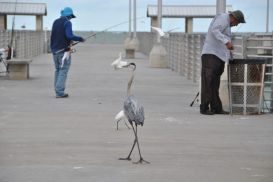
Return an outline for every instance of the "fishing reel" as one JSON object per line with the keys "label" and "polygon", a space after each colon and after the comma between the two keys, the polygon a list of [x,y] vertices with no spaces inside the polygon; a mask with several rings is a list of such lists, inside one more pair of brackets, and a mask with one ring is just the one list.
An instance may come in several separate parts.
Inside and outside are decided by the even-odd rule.
{"label": "fishing reel", "polygon": [[76,49],[72,48],[74,49],[70,49],[70,53],[75,53],[76,51]]}
{"label": "fishing reel", "polygon": [[76,49],[70,47],[66,49],[65,48],[65,52],[75,53],[76,51]]}

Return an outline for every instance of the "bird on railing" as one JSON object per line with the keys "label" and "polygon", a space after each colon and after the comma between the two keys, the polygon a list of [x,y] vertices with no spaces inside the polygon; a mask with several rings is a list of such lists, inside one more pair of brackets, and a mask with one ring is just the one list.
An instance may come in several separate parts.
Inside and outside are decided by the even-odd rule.
{"label": "bird on railing", "polygon": [[162,37],[166,34],[165,33],[161,28],[157,27],[155,27],[151,26],[152,29],[156,31],[159,36]]}
{"label": "bird on railing", "polygon": [[176,28],[171,29],[166,32],[164,32],[161,28],[157,27],[155,27],[151,26],[152,29],[155,30],[155,31],[160,39],[160,37],[168,38],[169,37],[171,32],[174,30],[178,29],[180,29],[176,27]]}

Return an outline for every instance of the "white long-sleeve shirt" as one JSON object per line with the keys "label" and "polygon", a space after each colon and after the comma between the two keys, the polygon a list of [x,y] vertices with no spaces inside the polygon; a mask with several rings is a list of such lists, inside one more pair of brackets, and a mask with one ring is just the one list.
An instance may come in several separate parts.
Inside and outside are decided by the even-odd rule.
{"label": "white long-sleeve shirt", "polygon": [[207,33],[206,37],[202,51],[202,55],[205,54],[212,54],[216,56],[225,62],[229,62],[228,61],[230,57],[230,51],[227,49],[225,44],[230,41],[231,41],[231,32],[230,19],[229,14],[225,13],[221,13],[221,14],[216,15],[212,21],[209,27],[208,33]]}

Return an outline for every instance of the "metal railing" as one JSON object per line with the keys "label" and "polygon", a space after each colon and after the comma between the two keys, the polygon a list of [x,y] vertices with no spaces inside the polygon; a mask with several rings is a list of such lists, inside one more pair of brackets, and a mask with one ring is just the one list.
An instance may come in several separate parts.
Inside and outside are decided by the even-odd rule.
{"label": "metal railing", "polygon": [[[197,83],[200,77],[201,61],[201,52],[205,37],[205,34],[195,33],[190,34],[180,33],[172,33],[167,37],[162,38],[162,43],[165,47],[168,53],[169,64],[169,68],[190,80]],[[257,34],[234,34],[233,40],[234,48],[233,54],[235,58],[267,58],[272,60],[266,64],[265,78],[264,82],[265,86],[264,93],[264,112],[273,112],[273,65],[272,61],[273,57],[272,55],[273,49],[273,34],[263,33]],[[51,32],[21,31],[15,31],[14,41],[13,45],[16,58],[29,58],[37,56],[40,54],[48,52],[49,36]],[[137,35],[139,42],[139,51],[149,56],[149,54],[156,40],[156,34],[148,32],[139,32]],[[98,37],[89,41],[93,43],[107,43],[108,38],[104,38],[113,36],[110,43],[123,43],[128,34],[120,32],[107,33],[99,35]],[[0,47],[5,47],[10,43],[11,31],[0,31]],[[79,32],[79,34],[84,35],[90,34],[90,32]]]}
{"label": "metal railing", "polygon": [[[43,53],[47,50],[46,48],[47,44],[45,41],[44,36],[45,38],[45,32],[41,31],[15,31],[14,34],[13,43],[12,45],[15,59],[16,58],[31,58],[39,55]],[[10,43],[11,39],[11,31],[0,31],[0,47],[6,48]]]}
{"label": "metal railing", "polygon": [[[190,80],[197,82],[200,76],[201,60],[201,50],[204,42],[205,34],[192,34],[176,33],[172,33],[167,37],[162,37],[162,43],[168,52],[169,68]],[[149,55],[151,49],[156,41],[156,34],[152,33],[142,32],[143,33],[138,33],[138,37],[140,44],[139,48],[140,52],[145,53],[143,54]]]}
{"label": "metal railing", "polygon": [[[201,52],[205,37],[205,34],[195,34],[175,33],[171,33],[168,38],[162,38],[162,43],[165,47],[168,53],[169,65],[170,69],[177,72],[181,75],[194,82],[198,81],[200,77],[201,57]],[[240,58],[244,59],[249,58],[268,58],[269,62],[266,64],[264,82],[264,105],[263,112],[273,112],[273,65],[272,61],[273,57],[272,55],[273,49],[273,35],[260,33],[252,34],[246,33],[248,34],[234,34],[233,39],[234,48],[235,48],[233,52],[234,58]],[[140,41],[140,45],[145,47],[145,49],[149,50],[152,48],[147,48],[147,44],[143,45]],[[155,37],[153,40],[156,41]]]}
{"label": "metal railing", "polygon": [[273,112],[273,35],[271,34],[248,34],[244,35],[240,35],[234,36],[234,45],[235,49],[233,53],[234,57],[239,58],[264,58],[268,59],[268,61],[265,66],[264,84],[263,99],[263,112]]}

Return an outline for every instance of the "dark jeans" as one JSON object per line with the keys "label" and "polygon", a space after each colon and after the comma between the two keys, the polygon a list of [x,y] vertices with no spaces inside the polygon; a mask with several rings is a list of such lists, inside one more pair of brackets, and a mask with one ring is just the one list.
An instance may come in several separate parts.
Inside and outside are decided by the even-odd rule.
{"label": "dark jeans", "polygon": [[216,56],[211,54],[206,54],[202,55],[202,60],[201,81],[201,97],[200,112],[204,112],[210,109],[210,110],[214,112],[218,112],[222,111],[222,103],[219,96],[220,79],[224,69],[225,62],[224,62]]}

